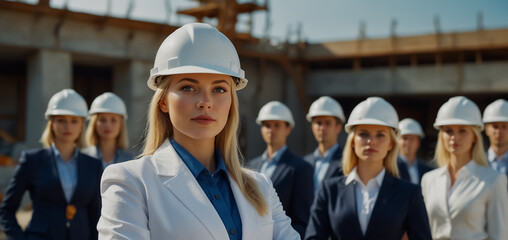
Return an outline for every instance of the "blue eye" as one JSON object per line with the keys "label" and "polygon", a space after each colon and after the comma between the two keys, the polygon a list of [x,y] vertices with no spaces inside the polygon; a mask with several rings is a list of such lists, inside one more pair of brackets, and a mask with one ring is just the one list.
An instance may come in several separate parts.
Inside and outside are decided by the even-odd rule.
{"label": "blue eye", "polygon": [[225,89],[221,87],[218,87],[216,88],[212,91],[220,93],[224,93],[227,91]]}
{"label": "blue eye", "polygon": [[180,89],[186,92],[195,91],[193,90],[195,89],[190,86],[184,86]]}

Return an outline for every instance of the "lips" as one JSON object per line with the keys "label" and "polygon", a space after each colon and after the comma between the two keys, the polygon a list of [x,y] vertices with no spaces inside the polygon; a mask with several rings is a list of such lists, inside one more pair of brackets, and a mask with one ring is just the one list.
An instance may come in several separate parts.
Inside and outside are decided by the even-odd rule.
{"label": "lips", "polygon": [[199,124],[204,124],[204,125],[213,123],[214,121],[215,123],[215,119],[207,115],[200,115],[198,116],[191,119],[191,120]]}

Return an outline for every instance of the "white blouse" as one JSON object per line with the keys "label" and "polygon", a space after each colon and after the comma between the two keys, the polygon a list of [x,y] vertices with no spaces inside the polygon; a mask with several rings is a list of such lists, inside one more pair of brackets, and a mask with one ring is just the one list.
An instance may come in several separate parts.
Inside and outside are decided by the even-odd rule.
{"label": "white blouse", "polygon": [[429,219],[433,239],[452,239],[475,240],[479,239],[508,240],[508,206],[507,177],[487,167],[481,166],[472,160],[459,170],[457,178],[453,186],[450,186],[451,181],[447,166],[436,169],[425,174],[422,179],[422,191]]}

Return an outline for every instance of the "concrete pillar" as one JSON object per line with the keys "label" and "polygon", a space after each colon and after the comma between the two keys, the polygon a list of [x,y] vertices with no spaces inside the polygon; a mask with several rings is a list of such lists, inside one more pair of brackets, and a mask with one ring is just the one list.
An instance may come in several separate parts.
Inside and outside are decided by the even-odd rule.
{"label": "concrete pillar", "polygon": [[71,54],[67,52],[52,50],[39,50],[28,58],[27,71],[26,127],[25,140],[24,148],[36,148],[41,146],[39,140],[46,124],[44,116],[50,98],[57,92],[66,88],[72,88],[72,61]]}
{"label": "concrete pillar", "polygon": [[126,105],[128,114],[127,127],[129,138],[129,151],[137,155],[141,150],[146,122],[146,116],[149,103],[154,92],[148,88],[146,82],[149,76],[149,72],[153,65],[151,62],[133,60],[126,63],[115,65],[113,71],[113,92],[123,99]]}

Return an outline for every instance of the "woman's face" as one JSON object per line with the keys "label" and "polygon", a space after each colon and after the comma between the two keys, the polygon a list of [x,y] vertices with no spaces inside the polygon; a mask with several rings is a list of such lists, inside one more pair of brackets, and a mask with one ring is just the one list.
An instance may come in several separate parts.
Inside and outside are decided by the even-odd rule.
{"label": "woman's face", "polygon": [[207,140],[214,139],[223,129],[227,122],[232,101],[232,86],[233,82],[231,77],[226,75],[200,73],[198,74],[183,74],[173,75],[165,97],[159,102],[160,108],[163,112],[168,113],[173,127],[174,138],[177,140],[185,138],[199,140]]}
{"label": "woman's face", "polygon": [[65,143],[75,142],[80,135],[83,129],[83,118],[78,116],[62,115],[58,115],[52,117],[51,129],[54,135],[56,142],[60,142]]}
{"label": "woman's face", "polygon": [[470,155],[472,147],[476,140],[475,134],[474,133],[470,126],[464,125],[446,125],[441,128],[442,134],[442,138],[444,145],[445,149],[451,154],[456,155]]}
{"label": "woman's face", "polygon": [[354,135],[355,133],[353,148],[354,146],[354,151],[359,160],[359,164],[361,163],[374,164],[383,164],[383,161],[389,151],[393,148],[393,144],[391,140],[390,128],[386,126],[372,125],[359,125],[355,128]]}
{"label": "woman's face", "polygon": [[95,129],[98,135],[99,139],[116,139],[120,133],[123,119],[121,115],[112,113],[98,113],[97,112]]}

